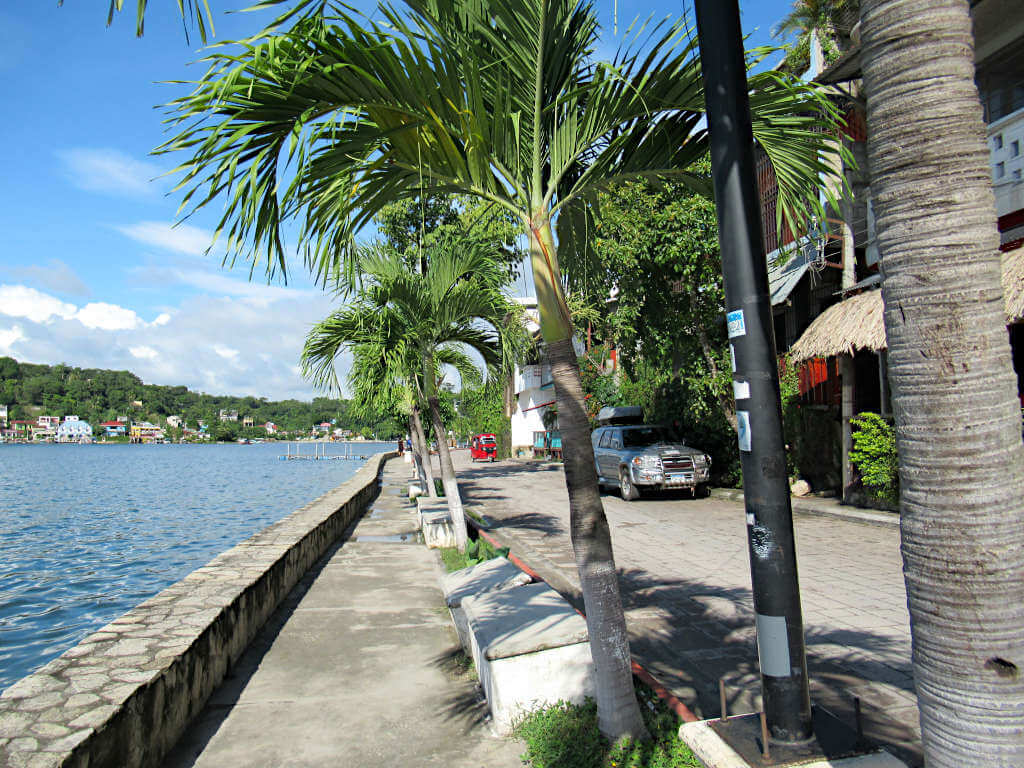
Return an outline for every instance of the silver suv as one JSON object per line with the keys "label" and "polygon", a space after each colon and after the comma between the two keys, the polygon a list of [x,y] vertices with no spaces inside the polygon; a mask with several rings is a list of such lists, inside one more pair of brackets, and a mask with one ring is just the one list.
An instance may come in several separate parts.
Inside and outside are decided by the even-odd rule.
{"label": "silver suv", "polygon": [[668,428],[658,425],[627,423],[641,420],[640,408],[604,408],[598,415],[599,427],[592,432],[592,442],[600,485],[617,485],[624,500],[632,501],[639,497],[641,488],[668,489],[687,488],[694,497],[706,495],[710,475],[711,457],[699,450],[685,445]]}

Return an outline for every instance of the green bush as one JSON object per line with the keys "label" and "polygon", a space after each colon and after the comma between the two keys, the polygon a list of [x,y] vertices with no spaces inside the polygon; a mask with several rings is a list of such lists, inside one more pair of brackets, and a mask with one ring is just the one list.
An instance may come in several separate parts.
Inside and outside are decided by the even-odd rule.
{"label": "green bush", "polygon": [[442,561],[446,567],[447,573],[463,569],[497,557],[507,557],[509,553],[509,548],[496,548],[482,537],[475,540],[468,541],[465,552],[460,553],[456,548],[441,548]]}
{"label": "green bush", "polygon": [[892,426],[878,414],[870,412],[863,412],[850,421],[854,429],[852,435],[853,447],[850,453],[850,461],[860,474],[866,489],[878,498],[893,503],[898,502],[899,494],[898,459],[895,436]]}
{"label": "green bush", "polygon": [[624,739],[612,745],[599,732],[596,705],[590,698],[582,706],[561,702],[528,715],[517,725],[516,734],[527,743],[527,750],[522,757],[532,768],[701,768],[701,764],[678,737],[679,719],[644,685],[636,682],[636,690],[645,722],[652,738],[646,743]]}

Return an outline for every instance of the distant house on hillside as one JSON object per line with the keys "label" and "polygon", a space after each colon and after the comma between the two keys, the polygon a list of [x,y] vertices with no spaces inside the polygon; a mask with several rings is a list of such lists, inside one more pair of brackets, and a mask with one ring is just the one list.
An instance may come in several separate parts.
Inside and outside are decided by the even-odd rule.
{"label": "distant house on hillside", "polygon": [[71,443],[92,442],[93,432],[91,425],[86,421],[80,419],[76,416],[72,417],[67,417],[63,423],[58,427],[56,434],[57,442],[66,443]]}
{"label": "distant house on hillside", "polygon": [[8,405],[0,405],[0,427],[7,427],[8,415]]}
{"label": "distant house on hillside", "polygon": [[276,434],[278,429],[276,424],[272,422],[267,422],[258,426],[263,429],[270,435]]}
{"label": "distant house on hillside", "polygon": [[250,428],[254,427],[254,417],[250,416],[243,417],[243,427]]}
{"label": "distant house on hillside", "polygon": [[178,428],[182,427],[184,420],[179,416],[175,415],[171,415],[166,418],[167,427]]}
{"label": "distant house on hillside", "polygon": [[231,421],[236,423],[238,420],[238,414],[237,410],[229,410],[221,409],[219,412],[219,420],[223,422]]}
{"label": "distant house on hillside", "polygon": [[32,439],[34,431],[37,427],[37,422],[30,420],[15,420],[11,422],[11,429],[14,433],[15,439]]}
{"label": "distant house on hillside", "polygon": [[100,428],[104,430],[104,435],[108,437],[124,437],[127,431],[127,423],[124,421],[107,421],[100,424]]}
{"label": "distant house on hillside", "polygon": [[132,422],[129,433],[131,442],[136,443],[149,443],[163,440],[165,436],[164,431],[158,426],[145,421],[140,422]]}

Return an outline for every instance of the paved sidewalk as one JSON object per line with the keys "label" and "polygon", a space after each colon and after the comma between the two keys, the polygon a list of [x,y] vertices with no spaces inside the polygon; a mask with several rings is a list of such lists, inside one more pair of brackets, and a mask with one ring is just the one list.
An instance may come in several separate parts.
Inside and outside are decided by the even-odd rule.
{"label": "paved sidewalk", "polygon": [[438,582],[441,567],[436,553],[417,543],[398,543],[392,540],[401,534],[415,535],[414,520],[405,497],[408,465],[394,459],[385,466],[381,495],[346,539],[303,579],[213,696],[206,709],[164,763],[164,768],[236,766],[240,768],[345,766],[382,768],[388,766],[519,767],[522,744],[491,735],[475,683],[453,661],[459,646]]}
{"label": "paved sidewalk", "polygon": [[[740,502],[719,498],[692,500],[675,496],[624,502],[615,494],[602,496],[611,529],[634,657],[702,718],[719,716],[718,680],[725,677],[730,713],[752,712],[761,708],[744,510]],[[917,706],[911,676],[909,618],[907,613],[898,527],[854,518],[796,513],[795,528],[812,698],[853,724],[853,697],[862,699],[865,734],[914,766],[922,764]],[[568,500],[561,466],[512,461],[471,465],[467,451],[454,452],[465,500],[497,522],[491,533],[565,595],[582,607],[569,535]]]}

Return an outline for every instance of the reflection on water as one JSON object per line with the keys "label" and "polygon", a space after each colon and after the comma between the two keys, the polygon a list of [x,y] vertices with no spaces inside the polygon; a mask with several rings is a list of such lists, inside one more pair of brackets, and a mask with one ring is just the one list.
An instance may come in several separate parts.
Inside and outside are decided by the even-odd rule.
{"label": "reflection on water", "polygon": [[[38,445],[0,446],[0,691],[64,651],[89,634],[257,531],[347,480],[362,465],[361,461],[278,461],[285,447],[271,443],[258,445]],[[357,453],[368,454],[391,447],[362,443]],[[343,446],[327,446],[328,455],[344,453]]]}

